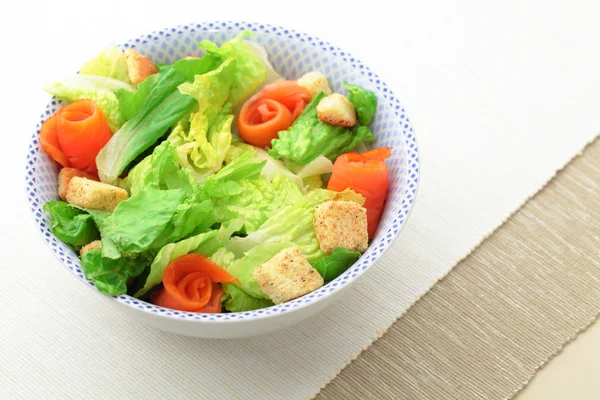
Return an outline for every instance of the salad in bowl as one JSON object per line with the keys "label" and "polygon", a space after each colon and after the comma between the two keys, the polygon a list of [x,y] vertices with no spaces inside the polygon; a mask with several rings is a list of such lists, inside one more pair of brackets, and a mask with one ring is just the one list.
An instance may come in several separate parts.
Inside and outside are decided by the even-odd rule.
{"label": "salad in bowl", "polygon": [[371,126],[379,111],[376,94],[353,82],[331,85],[326,70],[312,69],[284,78],[273,68],[266,50],[250,32],[244,31],[220,44],[201,39],[197,50],[163,63],[133,46],[122,48],[112,45],[82,66],[78,74],[49,83],[44,89],[55,97],[58,105],[46,117],[35,140],[54,164],[59,176],[54,190],[58,198],[44,200],[43,209],[53,235],[78,255],[82,274],[100,292],[110,296],[133,298],[134,303],[173,311],[174,315],[241,313],[281,305],[309,295],[343,274],[367,251],[377,233],[392,182],[386,162],[397,150],[373,145],[378,139]]}

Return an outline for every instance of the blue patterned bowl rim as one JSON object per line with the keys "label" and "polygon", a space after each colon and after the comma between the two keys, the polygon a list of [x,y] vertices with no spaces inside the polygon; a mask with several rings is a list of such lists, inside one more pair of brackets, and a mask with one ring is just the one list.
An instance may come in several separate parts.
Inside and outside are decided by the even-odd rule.
{"label": "blue patterned bowl rim", "polygon": [[[342,275],[315,291],[297,299],[284,303],[255,311],[213,314],[187,312],[168,309],[139,300],[128,295],[121,295],[113,297],[115,301],[161,317],[219,323],[269,318],[305,307],[340,290],[355,280],[373,265],[398,236],[409,215],[415,200],[418,187],[420,167],[418,145],[410,122],[404,109],[398,99],[381,79],[365,65],[348,53],[329,43],[313,36],[282,27],[259,23],[236,21],[210,21],[205,22],[186,24],[155,31],[138,37],[119,45],[121,48],[134,47],[139,43],[150,39],[193,31],[219,29],[246,29],[258,34],[276,35],[286,39],[299,40],[338,57],[350,65],[377,87],[378,93],[383,96],[401,123],[401,134],[403,138],[408,162],[407,181],[406,187],[402,195],[402,203],[395,214],[389,228],[377,234],[366,253]],[[37,224],[40,233],[57,258],[82,281],[95,290],[93,283],[84,276],[81,269],[76,255],[74,263],[67,254],[71,251],[52,234],[44,221],[43,203],[40,198],[37,187],[41,183],[36,181],[36,171],[40,149],[38,141],[40,127],[49,116],[56,102],[54,98],[41,116],[30,142],[26,162],[26,187],[30,209]]]}

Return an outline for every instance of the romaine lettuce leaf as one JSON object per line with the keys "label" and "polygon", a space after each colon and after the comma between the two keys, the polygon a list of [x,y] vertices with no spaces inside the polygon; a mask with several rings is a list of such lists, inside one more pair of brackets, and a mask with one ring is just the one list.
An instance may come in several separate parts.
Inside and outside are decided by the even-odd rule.
{"label": "romaine lettuce leaf", "polygon": [[179,164],[189,169],[196,181],[201,183],[221,168],[232,138],[231,131],[231,126],[234,116],[229,113],[229,107],[225,107],[216,117],[211,126],[204,112],[200,111],[191,115],[189,123],[179,120],[167,139],[177,148],[177,159]]}
{"label": "romaine lettuce leaf", "polygon": [[131,195],[134,196],[143,190],[148,188],[165,190],[182,188],[188,196],[192,195],[198,187],[189,170],[181,168],[177,162],[176,150],[168,141],[164,141],[154,149],[153,153],[131,169],[126,179]]}
{"label": "romaine lettuce leaf", "polygon": [[231,132],[234,115],[232,109],[252,94],[266,78],[266,70],[262,63],[247,46],[243,38],[248,34],[244,33],[219,48],[212,42],[204,41],[199,44],[208,52],[201,60],[207,57],[222,59],[221,64],[214,70],[194,77],[193,82],[186,82],[179,86],[180,92],[196,99],[198,106],[198,111],[190,115],[188,119],[178,121],[169,137],[169,141],[177,147],[179,163],[192,171],[196,180],[201,183],[221,168],[227,151],[231,145],[232,137]]}
{"label": "romaine lettuce leaf", "polygon": [[307,177],[302,180],[303,184],[308,191],[318,188],[324,188],[325,186],[323,181],[320,175],[313,175],[308,177]]}
{"label": "romaine lettuce leaf", "polygon": [[330,125],[320,121],[317,116],[316,107],[319,102],[325,95],[321,93],[315,96],[302,113],[286,131],[279,132],[279,138],[272,141],[272,147],[268,154],[277,159],[283,158],[294,162],[302,166],[306,165],[321,155],[333,160],[340,155],[355,149],[359,144],[371,142],[375,140],[373,133],[365,126],[356,125],[352,129]]}
{"label": "romaine lettuce leaf", "polygon": [[101,292],[111,296],[116,296],[127,292],[127,279],[140,275],[149,263],[142,257],[135,259],[122,257],[117,259],[103,258],[101,249],[96,249],[91,251],[84,253],[81,259],[82,270],[88,279],[92,280],[97,289]]}
{"label": "romaine lettuce leaf", "polygon": [[225,246],[228,250],[234,253],[237,257],[241,257],[256,246],[267,243],[292,243],[301,250],[309,262],[313,263],[325,255],[320,249],[319,243],[316,237],[313,223],[314,211],[318,205],[328,200],[341,199],[357,202],[364,205],[364,198],[352,191],[336,192],[323,189],[315,189],[293,204],[281,208],[254,232],[249,234],[245,237],[233,237]]}
{"label": "romaine lettuce leaf", "polygon": [[210,71],[218,67],[222,60],[219,54],[210,54],[199,59],[183,59],[178,61],[171,65],[166,65],[160,69],[160,73],[152,75],[137,85],[137,90],[133,92],[120,89],[116,90],[115,93],[119,101],[120,110],[126,121],[133,118],[142,107],[150,94],[159,81],[161,77],[167,70],[172,69],[184,77],[186,81],[193,81],[196,74]]}
{"label": "romaine lettuce leaf", "polygon": [[137,90],[135,91],[120,89],[115,90],[115,94],[118,100],[120,110],[124,120],[129,120],[137,114],[143,106],[152,91],[160,80],[161,76],[160,74],[153,74],[137,85]]}
{"label": "romaine lettuce leaf", "polygon": [[117,131],[123,124],[125,120],[121,112],[115,90],[120,89],[128,91],[133,91],[134,87],[122,81],[106,77],[90,75],[79,74],[53,82],[44,86],[44,90],[60,99],[72,102],[83,99],[89,99],[93,101],[100,107],[109,126],[112,132]]}
{"label": "romaine lettuce leaf", "polygon": [[313,263],[313,266],[323,278],[326,283],[336,278],[350,267],[355,262],[360,258],[360,253],[356,252],[352,252],[342,247],[337,247],[331,254],[327,255]]}
{"label": "romaine lettuce leaf", "polygon": [[348,83],[344,83],[348,91],[348,99],[355,107],[359,123],[366,126],[370,123],[376,113],[377,101],[374,93],[365,89]]}
{"label": "romaine lettuce leaf", "polygon": [[215,221],[225,221],[231,219],[240,217],[244,219],[244,228],[245,233],[250,233],[255,231],[270,217],[277,211],[285,206],[293,204],[302,198],[303,193],[299,187],[292,181],[280,173],[270,182],[266,177],[262,176],[257,179],[244,179],[238,182],[240,189],[215,202],[213,213]]}
{"label": "romaine lettuce leaf", "polygon": [[229,239],[234,233],[240,230],[243,225],[243,220],[234,220],[222,225],[220,229],[207,232],[182,240],[176,243],[170,243],[161,248],[151,265],[150,272],[142,289],[135,293],[135,297],[140,297],[147,293],[150,289],[157,285],[161,282],[164,271],[170,262],[183,255],[190,253],[197,253],[209,257],[216,253]]}
{"label": "romaine lettuce leaf", "polygon": [[121,251],[134,252],[138,253],[148,250],[173,218],[179,207],[183,202],[186,193],[183,189],[161,190],[147,188],[126,200],[119,203],[112,214],[103,221],[102,235],[110,238]]}
{"label": "romaine lettuce leaf", "polygon": [[[267,68],[270,67],[263,62],[265,61],[256,51],[256,47],[250,42],[243,39],[254,34],[246,30],[229,42],[233,47],[235,51],[235,67],[233,71],[232,88],[231,86],[229,101],[233,108],[247,100],[265,81],[267,77]],[[270,73],[275,72],[271,70]]]}
{"label": "romaine lettuce leaf", "polygon": [[[254,297],[245,292],[239,285],[231,283],[224,283],[222,286],[224,291],[224,295],[222,298],[222,304],[228,311],[235,312],[241,312],[268,307],[274,305],[272,301],[268,299]],[[221,248],[209,258],[222,268],[227,269],[235,260],[235,255],[224,248]]]}
{"label": "romaine lettuce leaf", "polygon": [[254,280],[253,273],[256,268],[270,259],[276,254],[282,250],[293,247],[296,247],[294,243],[286,242],[278,242],[264,243],[260,244],[246,252],[242,257],[235,260],[228,265],[222,266],[225,270],[238,279],[240,283],[239,286],[243,291],[253,297],[261,299],[268,299],[268,296],[262,292],[258,283]]}
{"label": "romaine lettuce leaf", "polygon": [[50,214],[51,230],[54,235],[62,241],[75,247],[78,248],[100,238],[98,230],[91,215],[81,208],[74,206],[63,201],[56,201],[52,200],[44,204],[43,209]]}
{"label": "romaine lettuce leaf", "polygon": [[100,53],[81,67],[80,70],[80,74],[101,76],[116,79],[124,82],[130,84],[131,82],[129,78],[128,69],[123,51],[117,47],[115,43],[110,43],[105,50]]}
{"label": "romaine lettuce leaf", "polygon": [[159,81],[153,89],[142,107],[133,118],[126,122],[112,137],[99,153],[96,159],[100,178],[103,182],[110,183],[114,182],[130,163],[139,155],[155,143],[176,122],[183,116],[189,113],[195,103],[194,99],[179,92],[176,87],[185,81],[185,76],[170,68],[165,73],[161,73]]}
{"label": "romaine lettuce leaf", "polygon": [[270,299],[258,298],[250,295],[237,285],[232,283],[226,283],[222,285],[224,292],[222,300],[223,307],[230,312],[242,312],[265,308],[275,305]]}

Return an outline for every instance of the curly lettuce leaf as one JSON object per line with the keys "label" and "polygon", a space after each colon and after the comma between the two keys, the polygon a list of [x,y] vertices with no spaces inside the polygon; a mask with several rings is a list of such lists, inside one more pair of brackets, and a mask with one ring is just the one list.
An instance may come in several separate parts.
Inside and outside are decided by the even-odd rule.
{"label": "curly lettuce leaf", "polygon": [[[222,286],[224,294],[221,300],[225,309],[231,312],[241,312],[268,307],[275,304],[269,299],[254,297],[244,291],[238,284],[230,283],[224,283]],[[224,248],[221,248],[210,257],[211,261],[225,269],[229,268],[231,264],[235,261],[235,255]]]}
{"label": "curly lettuce leaf", "polygon": [[195,179],[200,183],[221,168],[232,139],[231,128],[234,116],[229,113],[229,106],[220,112],[209,127],[209,121],[204,112],[200,111],[191,115],[189,122],[182,120],[178,121],[168,138],[172,145],[176,147],[178,163],[190,170]]}
{"label": "curly lettuce leaf", "polygon": [[168,244],[162,247],[154,259],[151,265],[149,274],[142,289],[136,292],[134,296],[139,298],[161,282],[164,271],[170,262],[183,255],[190,253],[197,253],[209,257],[215,254],[229,239],[234,233],[240,230],[243,225],[243,220],[234,220],[222,225],[220,229],[207,232],[173,243]]}
{"label": "curly lettuce leaf", "polygon": [[285,206],[293,204],[302,198],[303,193],[299,187],[292,181],[285,176],[280,174],[270,181],[263,176],[257,179],[245,179],[237,182],[239,189],[215,203],[213,213],[215,221],[224,221],[235,218],[244,218],[244,233],[250,233],[255,231],[270,217],[277,211]]}
{"label": "curly lettuce leaf", "polygon": [[330,254],[323,257],[312,264],[312,265],[319,273],[323,278],[326,283],[338,277],[360,258],[360,253],[356,252],[352,252],[342,247],[338,247]]}
{"label": "curly lettuce leaf", "polygon": [[160,74],[153,74],[137,85],[137,91],[132,91],[121,89],[116,89],[115,94],[119,102],[119,107],[122,115],[125,120],[131,120],[141,109],[152,91],[156,86],[160,80],[161,76]]}
{"label": "curly lettuce leaf", "polygon": [[110,238],[121,251],[134,252],[138,253],[148,250],[173,218],[184,199],[185,193],[184,189],[160,190],[147,188],[119,204],[111,215],[103,221],[102,235]]}
{"label": "curly lettuce leaf", "polygon": [[103,257],[101,249],[97,249],[84,253],[81,259],[82,269],[87,278],[91,280],[99,291],[108,295],[113,296],[124,294],[127,292],[127,279],[139,276],[147,266],[148,262],[142,258],[134,259],[122,257],[117,259]]}
{"label": "curly lettuce leaf", "polygon": [[112,132],[116,132],[121,127],[125,121],[120,109],[119,102],[115,93],[118,88],[127,91],[133,91],[134,87],[122,81],[106,77],[90,75],[79,74],[44,85],[44,90],[60,99],[71,102],[83,99],[89,99],[95,102],[101,109]]}
{"label": "curly lettuce leaf", "polygon": [[274,79],[273,71],[268,62],[257,50],[257,45],[249,41],[243,39],[254,34],[246,30],[229,42],[234,47],[236,60],[234,69],[232,72],[232,84],[229,101],[233,107],[245,102],[251,95],[257,91],[267,78]]}
{"label": "curly lettuce leaf", "polygon": [[275,304],[269,299],[259,298],[252,296],[244,291],[242,288],[235,284],[231,283],[222,284],[224,294],[222,301],[223,307],[230,312],[242,312],[265,308],[272,306]]}
{"label": "curly lettuce leaf", "polygon": [[176,87],[185,81],[185,76],[170,68],[165,73],[161,73],[159,80],[148,96],[141,109],[117,131],[99,153],[96,159],[100,178],[103,182],[111,183],[116,180],[129,164],[165,134],[169,128],[183,116],[189,113],[195,103],[194,99],[179,92]]}
{"label": "curly lettuce leaf", "polygon": [[110,43],[105,50],[83,65],[80,69],[80,74],[101,76],[115,79],[130,84],[131,82],[129,78],[128,69],[123,51],[117,47],[115,43]]}
{"label": "curly lettuce leaf", "polygon": [[241,283],[237,286],[250,296],[260,299],[268,299],[268,296],[264,294],[254,279],[253,274],[254,270],[262,264],[269,260],[280,251],[288,248],[295,247],[294,243],[281,241],[281,242],[262,243],[254,247],[245,253],[242,257],[235,260],[230,264],[222,267],[237,279]]}
{"label": "curly lettuce leaf", "polygon": [[145,158],[130,171],[126,179],[131,195],[134,196],[138,193],[147,188],[164,190],[181,188],[185,190],[186,195],[191,195],[198,187],[189,170],[181,168],[178,164],[176,150],[168,141],[165,141],[155,148],[152,154]]}
{"label": "curly lettuce leaf", "polygon": [[81,208],[74,206],[63,201],[56,201],[52,200],[44,204],[43,209],[50,214],[51,230],[54,235],[62,241],[75,247],[78,248],[100,238],[98,230],[91,215]]}
{"label": "curly lettuce leaf", "polygon": [[272,148],[268,151],[269,155],[277,159],[289,160],[301,166],[305,166],[318,157],[322,155],[332,161],[340,155],[353,150],[361,144],[375,141],[373,133],[366,126],[358,125],[352,128],[334,126],[321,122],[318,118],[316,108],[318,103],[325,95],[321,93],[312,99],[300,116],[296,119],[290,128],[278,134],[279,138],[272,141]]}
{"label": "curly lettuce leaf", "polygon": [[233,237],[225,246],[228,250],[234,253],[237,257],[241,257],[253,248],[266,243],[292,243],[301,250],[309,262],[313,263],[324,256],[316,236],[313,224],[314,211],[318,205],[328,200],[341,199],[358,202],[361,206],[365,202],[363,197],[350,190],[345,191],[340,193],[323,189],[315,189],[293,204],[281,208],[254,232],[249,234],[245,237]]}
{"label": "curly lettuce leaf", "polygon": [[180,120],[174,127],[168,140],[177,147],[179,163],[192,171],[197,181],[201,183],[221,168],[232,139],[233,108],[240,104],[254,92],[266,78],[267,73],[264,65],[254,54],[243,39],[248,34],[244,33],[236,38],[226,43],[220,48],[210,41],[204,41],[199,44],[207,53],[201,60],[207,57],[223,60],[218,67],[206,73],[194,76],[193,81],[184,83],[179,86],[180,92],[194,98],[198,104],[198,111],[191,114],[187,120]]}
{"label": "curly lettuce leaf", "polygon": [[303,179],[303,184],[308,191],[319,188],[324,188],[325,186],[323,181],[320,175],[312,175],[314,176],[310,176]]}
{"label": "curly lettuce leaf", "polygon": [[374,93],[358,86],[346,83],[344,83],[348,91],[348,99],[355,107],[359,123],[366,126],[371,122],[376,112],[377,106],[377,101]]}

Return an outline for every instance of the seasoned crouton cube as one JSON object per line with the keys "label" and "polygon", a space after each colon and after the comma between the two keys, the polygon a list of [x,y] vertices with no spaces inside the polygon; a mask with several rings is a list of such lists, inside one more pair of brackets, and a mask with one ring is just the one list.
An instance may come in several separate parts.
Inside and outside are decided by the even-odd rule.
{"label": "seasoned crouton cube", "polygon": [[76,205],[87,208],[105,211],[112,212],[118,203],[128,198],[128,193],[123,189],[114,186],[99,182],[79,177],[73,177],[68,187],[66,197],[67,202]]}
{"label": "seasoned crouton cube", "polygon": [[99,240],[95,240],[90,243],[84,246],[80,249],[80,256],[90,251],[92,251],[96,249],[101,248],[101,241]]}
{"label": "seasoned crouton cube", "polygon": [[259,285],[261,289],[274,303],[279,304],[304,295],[317,289],[323,285],[324,281],[318,271],[312,267],[298,248],[289,248],[281,251],[254,270],[253,275],[255,280]]}
{"label": "seasoned crouton cube", "polygon": [[65,167],[61,169],[58,175],[58,195],[62,200],[66,200],[66,195],[69,183],[73,177],[80,177],[92,180],[98,180],[96,177],[84,171],[74,168]]}
{"label": "seasoned crouton cube", "polygon": [[317,106],[317,112],[319,120],[325,123],[336,126],[350,127],[356,125],[356,114],[354,105],[344,96],[338,93],[335,93],[322,99]]}
{"label": "seasoned crouton cube", "polygon": [[327,254],[331,253],[336,247],[343,247],[351,251],[365,252],[368,246],[368,237],[366,209],[357,203],[352,201],[327,201],[316,208],[313,220],[316,235],[322,251]]}
{"label": "seasoned crouton cube", "polygon": [[125,58],[128,69],[129,78],[133,84],[138,84],[148,77],[158,72],[157,68],[151,60],[147,57],[141,55],[133,49],[129,49],[125,51]]}
{"label": "seasoned crouton cube", "polygon": [[313,71],[305,74],[296,80],[298,85],[307,89],[312,97],[314,97],[322,92],[328,95],[332,94],[332,91],[329,85],[327,78],[323,73],[317,71]]}

